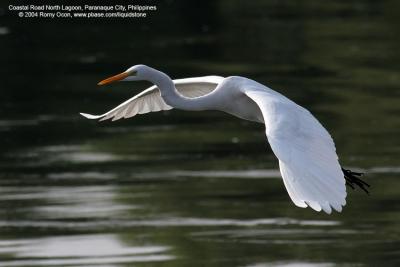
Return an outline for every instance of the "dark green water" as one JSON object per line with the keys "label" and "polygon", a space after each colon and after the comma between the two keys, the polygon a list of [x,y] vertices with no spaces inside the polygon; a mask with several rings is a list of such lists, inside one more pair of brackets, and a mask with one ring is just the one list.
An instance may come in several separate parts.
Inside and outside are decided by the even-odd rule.
{"label": "dark green water", "polygon": [[[1,60],[0,135],[0,267],[7,266],[252,266],[400,266],[400,141],[400,73],[400,22],[398,1],[211,1],[171,1],[160,3],[158,11],[146,20],[78,21],[22,20],[10,15],[5,4],[1,6],[0,37]],[[83,119],[78,112],[102,113],[148,86],[144,83],[122,83],[99,89],[96,84],[99,80],[139,63],[153,66],[176,78],[207,75],[242,75],[266,84],[311,110],[333,135],[342,165],[366,172],[365,180],[372,184],[371,195],[349,190],[348,203],[341,214],[328,215],[295,207],[289,199],[278,172],[278,163],[267,143],[262,125],[239,120],[223,113],[170,111],[149,114],[122,121],[99,123]]]}

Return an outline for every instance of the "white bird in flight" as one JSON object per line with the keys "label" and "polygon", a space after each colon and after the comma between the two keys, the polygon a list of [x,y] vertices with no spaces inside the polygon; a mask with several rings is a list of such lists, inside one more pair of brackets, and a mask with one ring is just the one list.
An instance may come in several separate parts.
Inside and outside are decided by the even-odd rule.
{"label": "white bird in flight", "polygon": [[101,81],[97,85],[103,85],[118,81],[149,81],[154,85],[109,111],[101,115],[80,114],[88,119],[113,120],[132,117],[138,114],[167,110],[174,108],[191,111],[214,110],[222,111],[243,119],[265,124],[266,135],[273,152],[279,160],[279,165],[284,184],[292,201],[296,206],[304,208],[308,206],[317,211],[324,211],[329,214],[334,210],[341,212],[346,203],[346,184],[353,188],[357,185],[367,192],[365,186],[370,186],[357,177],[362,174],[343,169],[339,164],[334,143],[329,133],[310,112],[279,93],[255,81],[239,76],[222,77],[218,76],[210,76],[180,79],[173,80],[166,74],[150,67],[143,65],[135,65],[124,72]]}

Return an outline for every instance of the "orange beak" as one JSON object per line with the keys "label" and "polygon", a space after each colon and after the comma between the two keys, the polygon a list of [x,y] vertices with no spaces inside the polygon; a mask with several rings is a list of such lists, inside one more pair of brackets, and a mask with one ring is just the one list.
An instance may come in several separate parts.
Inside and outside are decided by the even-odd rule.
{"label": "orange beak", "polygon": [[99,86],[105,85],[110,83],[122,80],[131,75],[127,72],[124,72],[116,75],[103,80],[98,83]]}

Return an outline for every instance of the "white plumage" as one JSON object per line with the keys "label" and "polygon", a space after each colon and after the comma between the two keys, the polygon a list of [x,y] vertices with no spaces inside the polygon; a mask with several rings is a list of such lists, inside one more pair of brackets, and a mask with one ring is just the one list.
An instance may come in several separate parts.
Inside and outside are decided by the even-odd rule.
{"label": "white plumage", "polygon": [[[345,179],[338,160],[333,140],[326,130],[310,112],[282,95],[265,86],[247,78],[239,77],[227,77],[211,76],[173,80],[163,73],[143,65],[137,65],[124,72],[124,78],[119,80],[131,81],[136,80],[147,80],[156,84],[121,104],[108,112],[100,115],[81,114],[87,118],[104,120],[108,119],[117,120],[123,118],[129,118],[138,114],[176,108],[187,110],[220,110],[231,114],[243,119],[265,123],[267,138],[275,155],[279,160],[280,171],[286,188],[290,197],[296,206],[304,208],[308,206],[317,211],[324,211],[331,214],[332,209],[340,212],[345,204],[346,194]],[[117,79],[112,77],[99,84],[105,84]]]}
{"label": "white plumage", "polygon": [[[165,103],[165,102],[161,96],[159,88],[155,85],[154,85],[122,103],[113,109],[101,115],[94,115],[82,113],[80,114],[89,119],[100,119],[100,121],[111,119],[114,121],[123,118],[129,118],[138,114],[142,114],[164,110],[169,110],[174,108]],[[180,79],[173,80],[175,86],[179,93],[188,98],[193,98],[208,94],[215,89],[215,87],[225,78],[218,76],[208,76],[202,77]]]}
{"label": "white plumage", "polygon": [[245,94],[255,101],[263,114],[266,128],[266,134],[274,154],[278,157],[280,169],[286,188],[293,202],[300,207],[304,207],[309,206],[315,210],[320,211],[322,208],[326,213],[331,213],[331,207],[340,212],[345,204],[346,193],[345,180],[335,151],[335,147],[332,138],[322,125],[316,120],[310,112],[281,95],[276,94],[272,95],[258,89],[256,90],[245,90]]}

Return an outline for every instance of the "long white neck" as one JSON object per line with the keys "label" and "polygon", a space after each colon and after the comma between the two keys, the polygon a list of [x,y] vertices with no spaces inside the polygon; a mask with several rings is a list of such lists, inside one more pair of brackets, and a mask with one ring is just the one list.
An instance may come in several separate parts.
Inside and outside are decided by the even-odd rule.
{"label": "long white neck", "polygon": [[169,76],[164,73],[154,69],[151,69],[148,73],[147,80],[155,84],[159,89],[161,93],[161,96],[166,103],[171,106],[178,109],[198,111],[203,110],[207,110],[212,109],[210,98],[206,97],[189,98],[182,95],[178,92],[173,82]]}

